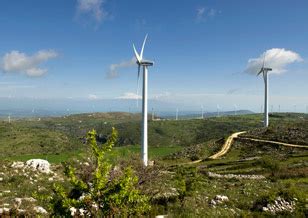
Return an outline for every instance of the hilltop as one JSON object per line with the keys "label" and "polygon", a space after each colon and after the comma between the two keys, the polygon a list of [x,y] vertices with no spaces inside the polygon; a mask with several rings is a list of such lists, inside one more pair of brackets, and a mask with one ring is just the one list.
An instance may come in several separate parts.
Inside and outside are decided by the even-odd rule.
{"label": "hilltop", "polygon": [[[0,146],[1,164],[6,170],[0,172],[3,182],[0,181],[0,204],[12,205],[16,196],[27,198],[32,196],[33,192],[37,191],[37,180],[43,188],[41,193],[50,193],[54,180],[65,183],[60,162],[66,160],[76,164],[87,160],[88,150],[84,143],[86,132],[94,128],[98,131],[100,142],[104,142],[108,136],[113,125],[119,132],[119,141],[109,158],[114,164],[122,166],[132,165],[140,180],[139,190],[151,198],[151,215],[166,214],[177,217],[183,214],[190,216],[258,216],[262,215],[303,216],[308,213],[306,203],[308,188],[307,174],[308,158],[308,147],[289,147],[274,143],[269,143],[256,140],[274,141],[307,146],[308,115],[304,114],[270,114],[271,126],[267,129],[262,128],[262,115],[256,114],[184,120],[157,120],[149,122],[149,145],[150,159],[155,161],[155,166],[145,169],[140,165],[139,157],[140,115],[127,113],[92,113],[58,117],[50,117],[39,120],[35,118],[16,120],[10,124],[4,121],[0,123],[1,135]],[[13,161],[20,160],[25,161],[31,158],[43,158],[52,163],[51,169],[53,170],[52,180],[45,176],[26,171],[27,177],[19,173],[12,167]],[[242,131],[248,131],[234,139],[226,153],[217,159],[208,158],[220,151],[230,135]],[[43,201],[38,200],[34,203],[27,203],[23,208],[31,208],[35,205],[49,208]],[[26,185],[29,181],[29,176],[35,178],[31,180],[32,185]],[[28,188],[15,189],[16,186]]]}

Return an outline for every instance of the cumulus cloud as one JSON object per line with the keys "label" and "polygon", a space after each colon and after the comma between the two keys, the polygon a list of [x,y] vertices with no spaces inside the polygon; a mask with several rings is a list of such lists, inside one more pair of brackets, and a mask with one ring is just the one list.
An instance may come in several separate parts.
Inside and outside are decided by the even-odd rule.
{"label": "cumulus cloud", "polygon": [[77,0],[77,12],[80,14],[87,14],[93,17],[95,20],[96,21],[100,23],[101,22],[106,18],[107,18],[108,14],[103,7],[103,5],[105,2],[105,0]]}
{"label": "cumulus cloud", "polygon": [[89,100],[97,100],[98,98],[98,96],[94,94],[89,94],[88,97]]}
{"label": "cumulus cloud", "polygon": [[216,9],[204,7],[200,7],[196,9],[196,20],[199,22],[203,22],[207,20],[209,18],[215,17],[218,14],[222,12],[217,10]]}
{"label": "cumulus cloud", "polygon": [[126,94],[125,92],[122,96],[116,97],[116,99],[129,100],[135,100],[143,98],[141,96],[136,94],[137,93],[127,92]]}
{"label": "cumulus cloud", "polygon": [[246,73],[255,74],[257,74],[260,70],[263,64],[263,60],[265,57],[265,67],[269,67],[273,69],[270,73],[274,73],[279,74],[285,72],[288,65],[293,63],[302,61],[302,60],[301,56],[297,53],[283,48],[273,48],[266,51],[257,58],[252,58],[248,60],[248,62],[247,66],[245,70]]}
{"label": "cumulus cloud", "polygon": [[171,93],[167,91],[165,91],[165,92],[153,95],[151,98],[151,99],[158,100],[165,99],[171,96]]}
{"label": "cumulus cloud", "polygon": [[135,65],[136,64],[136,60],[134,57],[130,60],[123,61],[119,63],[111,64],[109,67],[109,71],[108,71],[106,76],[108,79],[112,79],[118,77],[119,75],[119,70],[125,68],[131,67]]}
{"label": "cumulus cloud", "polygon": [[46,69],[40,68],[39,65],[49,60],[50,59],[56,58],[58,55],[55,51],[51,50],[41,50],[31,56],[21,52],[14,50],[10,52],[5,54],[2,58],[2,65],[1,67],[4,72],[9,73],[24,73],[29,76],[32,77],[38,77],[43,75],[47,73],[49,71]]}

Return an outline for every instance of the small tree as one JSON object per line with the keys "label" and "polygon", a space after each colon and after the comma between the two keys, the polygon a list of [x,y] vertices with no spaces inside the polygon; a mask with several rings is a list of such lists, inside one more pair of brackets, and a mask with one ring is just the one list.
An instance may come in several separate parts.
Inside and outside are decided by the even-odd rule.
{"label": "small tree", "polygon": [[144,213],[150,209],[148,202],[148,198],[140,193],[140,192],[136,187],[138,180],[131,167],[122,170],[114,168],[106,158],[106,154],[111,151],[117,139],[117,132],[113,127],[111,135],[104,145],[98,145],[96,140],[97,134],[95,130],[89,131],[87,135],[87,144],[90,145],[94,159],[90,178],[86,181],[79,176],[78,175],[75,168],[70,165],[65,166],[65,173],[72,187],[69,192],[66,192],[63,186],[58,184],[53,187],[54,195],[51,199],[51,204],[54,215],[70,215],[74,216],[83,215],[108,216],[120,214],[123,215],[136,215]]}

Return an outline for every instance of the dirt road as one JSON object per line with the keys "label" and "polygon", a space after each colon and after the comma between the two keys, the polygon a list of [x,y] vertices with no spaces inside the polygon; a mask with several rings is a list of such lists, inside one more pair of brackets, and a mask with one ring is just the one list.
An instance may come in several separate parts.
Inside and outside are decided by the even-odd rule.
{"label": "dirt road", "polygon": [[246,133],[246,131],[242,131],[244,132],[238,132],[234,133],[230,136],[228,138],[224,144],[221,150],[217,153],[209,157],[211,159],[216,159],[226,154],[230,148],[233,142],[234,138],[236,138],[240,135]]}

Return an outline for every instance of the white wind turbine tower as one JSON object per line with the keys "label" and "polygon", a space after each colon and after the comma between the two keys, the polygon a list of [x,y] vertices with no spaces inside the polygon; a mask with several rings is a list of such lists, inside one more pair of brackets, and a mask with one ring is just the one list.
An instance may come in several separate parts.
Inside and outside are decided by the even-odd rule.
{"label": "white wind turbine tower", "polygon": [[143,70],[143,85],[142,106],[142,135],[141,139],[142,143],[141,142],[142,150],[142,158],[144,166],[148,166],[148,106],[147,102],[148,98],[148,90],[147,86],[148,82],[148,68],[149,66],[153,66],[154,62],[152,61],[147,60],[143,59],[143,55],[145,43],[146,43],[147,35],[146,35],[144,40],[140,54],[139,55],[133,43],[133,47],[135,55],[135,56],[137,60],[138,70],[138,86],[139,88],[140,69],[142,66]]}
{"label": "white wind turbine tower", "polygon": [[264,127],[268,127],[269,123],[268,110],[268,72],[273,70],[271,69],[273,68],[268,68],[264,67],[265,65],[265,58],[266,52],[264,55],[262,67],[258,74],[257,75],[263,74],[263,77],[265,86],[265,90],[264,105]]}
{"label": "white wind turbine tower", "polygon": [[154,109],[155,108],[152,108],[152,120],[153,122],[155,118]]}
{"label": "white wind turbine tower", "polygon": [[217,117],[221,116],[220,115],[220,107],[217,103]]}
{"label": "white wind turbine tower", "polygon": [[178,116],[179,110],[177,107],[176,112],[176,120],[178,120]]}
{"label": "white wind turbine tower", "polygon": [[202,104],[201,109],[201,118],[204,119],[204,106]]}
{"label": "white wind turbine tower", "polygon": [[234,104],[234,114],[236,117],[237,113],[237,108],[238,108],[236,104]]}

